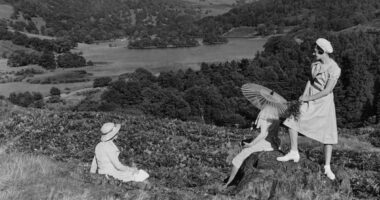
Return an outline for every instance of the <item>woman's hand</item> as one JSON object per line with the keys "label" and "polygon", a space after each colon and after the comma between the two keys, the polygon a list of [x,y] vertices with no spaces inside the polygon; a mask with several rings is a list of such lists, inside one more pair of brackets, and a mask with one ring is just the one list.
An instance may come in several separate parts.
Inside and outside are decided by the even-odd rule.
{"label": "woman's hand", "polygon": [[133,174],[138,174],[139,172],[138,168],[134,167],[132,167],[132,170]]}
{"label": "woman's hand", "polygon": [[247,148],[249,143],[243,142],[242,143],[242,148]]}
{"label": "woman's hand", "polygon": [[252,146],[253,146],[253,142],[249,143],[243,142],[242,148],[243,147],[244,148],[248,148]]}

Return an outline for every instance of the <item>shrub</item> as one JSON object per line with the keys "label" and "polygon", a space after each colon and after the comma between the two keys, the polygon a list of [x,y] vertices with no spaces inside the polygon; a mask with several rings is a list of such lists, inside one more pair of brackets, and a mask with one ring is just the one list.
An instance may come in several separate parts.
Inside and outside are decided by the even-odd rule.
{"label": "shrub", "polygon": [[44,101],[42,100],[44,99],[39,99],[41,100],[37,100],[33,102],[30,106],[36,108],[43,108],[45,105]]}
{"label": "shrub", "polygon": [[373,132],[369,135],[369,140],[372,145],[376,147],[380,147],[380,131],[378,130],[377,130]]}
{"label": "shrub", "polygon": [[19,71],[18,71],[14,74],[18,76],[27,75],[41,74],[45,73],[42,71],[37,69],[31,68],[27,68],[29,69],[23,69]]}
{"label": "shrub", "polygon": [[61,93],[60,89],[55,87],[52,87],[50,90],[50,94],[54,96],[55,95],[59,96]]}
{"label": "shrub", "polygon": [[38,54],[39,53],[28,53],[23,50],[15,50],[9,57],[7,63],[8,66],[13,67],[25,66],[31,64],[38,64],[40,57]]}
{"label": "shrub", "polygon": [[94,64],[90,59],[88,62],[87,60],[87,65],[90,66],[94,66]]}
{"label": "shrub", "polygon": [[41,93],[37,92],[33,92],[32,95],[33,95],[33,99],[34,101],[43,100],[43,95]]}
{"label": "shrub", "polygon": [[40,64],[43,68],[48,69],[54,69],[56,68],[56,64],[54,55],[52,51],[44,51],[39,60],[39,66]]}
{"label": "shrub", "polygon": [[95,111],[97,110],[99,106],[99,102],[97,101],[95,101],[88,97],[87,97],[79,103],[74,109],[76,111]]}
{"label": "shrub", "polygon": [[82,67],[86,65],[86,61],[83,56],[82,56],[68,52],[58,56],[57,61],[58,67],[65,68],[73,68]]}
{"label": "shrub", "polygon": [[50,97],[47,102],[50,103],[58,103],[62,101],[59,96],[55,95],[54,95]]}
{"label": "shrub", "polygon": [[122,80],[118,80],[109,86],[107,91],[105,91],[102,95],[102,100],[109,102],[112,102],[123,107],[126,107],[132,105],[136,105],[140,104],[143,100],[141,93],[142,88],[139,82],[127,82]]}
{"label": "shrub", "polygon": [[110,102],[103,102],[99,105],[98,110],[101,111],[112,111],[120,109],[120,106],[114,103]]}
{"label": "shrub", "polygon": [[43,105],[43,97],[41,93],[37,92],[29,93],[31,92],[18,93],[12,92],[9,96],[9,101],[16,105],[27,107],[29,106],[41,108]]}
{"label": "shrub", "polygon": [[101,78],[96,78],[94,81],[93,86],[94,88],[99,87],[104,87],[109,85],[109,84],[112,80],[112,78],[108,77],[99,77]]}

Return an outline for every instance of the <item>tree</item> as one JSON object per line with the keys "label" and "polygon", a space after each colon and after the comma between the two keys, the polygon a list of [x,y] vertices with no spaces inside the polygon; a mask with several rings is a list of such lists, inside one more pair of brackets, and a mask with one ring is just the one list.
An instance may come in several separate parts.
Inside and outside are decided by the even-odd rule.
{"label": "tree", "polygon": [[14,34],[14,35],[12,39],[12,41],[14,44],[28,47],[28,37],[26,35],[16,31]]}
{"label": "tree", "polygon": [[56,69],[56,66],[55,57],[52,51],[44,51],[39,60],[39,66],[40,64],[43,68],[48,69]]}
{"label": "tree", "polygon": [[23,107],[27,107],[33,103],[33,97],[31,93],[30,92],[18,93],[12,92],[9,96],[9,101],[16,105],[23,106]]}
{"label": "tree", "polygon": [[118,80],[113,83],[109,86],[107,91],[105,91],[102,95],[102,100],[106,101],[107,102],[112,102],[125,108],[132,105],[136,105],[140,104],[143,100],[142,95],[141,93],[142,89],[141,85],[137,82],[127,82],[123,80]]}
{"label": "tree", "polygon": [[179,90],[182,90],[183,86],[183,83],[180,78],[176,76],[176,74],[172,71],[168,72],[161,72],[157,80],[160,86],[165,88],[169,88],[170,87],[175,88]]}
{"label": "tree", "polygon": [[128,77],[130,81],[138,81],[141,85],[142,87],[146,87],[152,85],[152,83],[156,82],[157,78],[149,71],[143,68],[138,68],[133,73],[128,76],[130,77]]}
{"label": "tree", "polygon": [[177,118],[183,120],[187,120],[191,111],[190,105],[184,100],[180,92],[172,88],[162,88],[156,85],[151,86],[146,88],[142,91],[142,95],[144,100],[141,105],[141,108],[145,113],[150,114],[157,116],[164,117]]}
{"label": "tree", "polygon": [[188,103],[184,100],[179,92],[175,90],[171,89],[165,89],[164,92],[166,96],[165,100],[162,103],[160,107],[161,115],[167,117],[174,118],[178,118],[182,120],[186,120],[189,116],[191,109]]}
{"label": "tree", "polygon": [[37,28],[35,24],[34,25],[33,21],[28,21],[28,23],[25,27],[26,31],[30,33],[38,34],[39,33]]}
{"label": "tree", "polygon": [[373,75],[368,72],[366,68],[360,61],[361,55],[357,52],[352,50],[348,50],[343,53],[342,64],[345,68],[346,74],[344,78],[343,76],[346,86],[345,92],[346,90],[345,98],[342,102],[344,106],[344,110],[342,112],[343,117],[344,116],[348,123],[352,123],[357,124],[366,118],[365,114],[364,109],[367,103],[373,104],[373,94],[372,90],[374,85]]}
{"label": "tree", "polygon": [[222,117],[221,113],[227,109],[223,102],[223,98],[216,87],[212,85],[212,86],[203,87],[195,86],[185,91],[184,98],[189,104],[191,108],[191,115],[201,117],[202,120],[206,122],[211,123]]}
{"label": "tree", "polygon": [[58,67],[65,68],[75,68],[82,67],[86,65],[86,61],[82,56],[68,52],[62,54],[57,57],[57,63]]}
{"label": "tree", "polygon": [[7,63],[10,67],[14,67],[25,66],[31,64],[37,64],[39,60],[39,54],[35,52],[27,53],[23,50],[15,50],[9,57]]}
{"label": "tree", "polygon": [[70,51],[70,49],[71,49],[77,46],[77,43],[76,43],[71,40],[67,38],[64,38],[60,39],[54,40],[54,51],[58,53],[64,53]]}

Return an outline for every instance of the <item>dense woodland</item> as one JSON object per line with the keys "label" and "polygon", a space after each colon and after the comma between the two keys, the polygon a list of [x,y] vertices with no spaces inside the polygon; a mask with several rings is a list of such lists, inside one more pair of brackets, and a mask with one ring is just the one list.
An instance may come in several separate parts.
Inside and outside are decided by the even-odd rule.
{"label": "dense woodland", "polygon": [[147,113],[162,117],[178,118],[184,120],[191,120],[202,121],[218,125],[237,126],[248,126],[255,118],[258,111],[242,96],[240,88],[244,83],[252,82],[264,85],[278,92],[288,100],[296,100],[301,94],[310,75],[310,65],[313,61],[312,53],[315,39],[322,36],[328,38],[334,45],[335,51],[332,55],[342,69],[342,73],[334,92],[339,126],[353,127],[360,126],[366,123],[373,123],[380,119],[380,93],[379,89],[380,77],[379,64],[380,56],[380,35],[360,32],[340,35],[311,31],[302,38],[303,43],[297,43],[294,38],[287,36],[272,37],[265,45],[265,50],[257,54],[254,59],[228,62],[216,64],[202,63],[200,71],[189,70],[174,72],[162,72],[157,78],[145,69],[139,69],[126,77],[122,77],[117,81],[109,83],[108,90],[102,96],[103,102],[95,102],[90,99],[84,100],[76,109],[81,110],[98,110],[139,109]]}

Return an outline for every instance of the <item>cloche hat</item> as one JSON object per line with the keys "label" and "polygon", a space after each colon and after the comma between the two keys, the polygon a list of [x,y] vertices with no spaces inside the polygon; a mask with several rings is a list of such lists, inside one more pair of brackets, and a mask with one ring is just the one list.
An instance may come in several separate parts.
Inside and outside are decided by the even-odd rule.
{"label": "cloche hat", "polygon": [[333,52],[333,48],[330,42],[330,41],[327,40],[323,38],[319,38],[316,40],[316,44],[327,53],[331,53]]}
{"label": "cloche hat", "polygon": [[113,138],[119,131],[121,127],[121,124],[117,124],[110,122],[103,124],[102,128],[101,126],[101,131],[103,135],[102,134],[101,141],[105,142]]}

